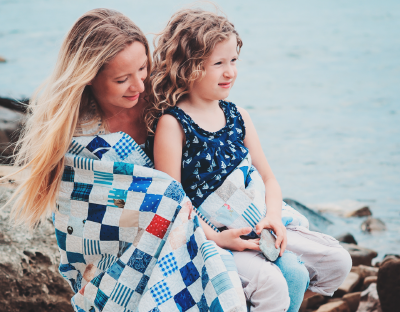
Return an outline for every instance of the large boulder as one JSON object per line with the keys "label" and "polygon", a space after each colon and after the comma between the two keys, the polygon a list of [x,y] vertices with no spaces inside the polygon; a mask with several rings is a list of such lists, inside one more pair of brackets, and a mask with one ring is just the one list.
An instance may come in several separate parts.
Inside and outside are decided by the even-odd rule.
{"label": "large boulder", "polygon": [[313,204],[307,205],[312,209],[323,213],[327,212],[336,214],[343,217],[354,217],[371,216],[372,214],[367,204],[361,202],[348,199],[341,201],[329,203]]}
{"label": "large boulder", "polygon": [[328,219],[320,214],[321,213],[316,212],[302,204],[292,199],[286,198],[282,200],[287,203],[290,206],[295,209],[307,218],[309,222],[310,226],[310,230],[315,231],[322,232],[326,232],[327,227],[333,224],[333,222]]}
{"label": "large boulder", "polygon": [[382,311],[387,312],[400,311],[400,259],[392,256],[388,259],[384,259],[381,264],[378,273],[377,289],[381,303]]}
{"label": "large boulder", "polygon": [[342,247],[344,247],[349,253],[352,259],[352,265],[355,266],[363,265],[367,266],[371,266],[372,259],[376,257],[377,256],[377,252],[373,250],[359,246],[354,244],[340,243]]}
{"label": "large boulder", "polygon": [[24,115],[20,112],[16,111],[0,106],[0,163],[10,163],[10,157],[13,153],[13,149],[11,145],[13,143],[17,140],[19,131],[21,127],[21,123],[23,120]]}
{"label": "large boulder", "polygon": [[[58,272],[59,254],[55,236],[54,228],[51,221],[47,220],[43,223],[35,230],[31,232],[27,229],[22,227],[18,228],[9,227],[9,209],[0,209],[0,307],[6,307],[6,309],[0,311],[19,312],[31,312],[35,311],[52,312],[72,312],[73,310],[69,300],[73,295],[71,288]],[[3,206],[12,193],[12,186],[2,184],[0,188],[0,206]]]}

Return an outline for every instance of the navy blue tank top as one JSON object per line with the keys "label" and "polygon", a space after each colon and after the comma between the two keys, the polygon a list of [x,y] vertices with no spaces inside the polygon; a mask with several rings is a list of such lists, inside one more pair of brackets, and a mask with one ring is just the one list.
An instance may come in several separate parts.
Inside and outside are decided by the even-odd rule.
{"label": "navy blue tank top", "polygon": [[[221,100],[219,104],[225,115],[226,120],[226,124],[223,128],[216,132],[210,132],[201,128],[193,121],[191,117],[178,107],[173,107],[166,110],[164,114],[169,114],[175,117],[181,124],[185,134],[186,142],[183,147],[182,154],[181,181],[183,188],[195,207],[199,207],[204,200],[223,183],[226,178],[240,163],[248,153],[248,149],[244,146],[245,128],[244,122],[235,104]],[[151,158],[153,158],[153,138],[150,137],[146,145],[146,150]]]}

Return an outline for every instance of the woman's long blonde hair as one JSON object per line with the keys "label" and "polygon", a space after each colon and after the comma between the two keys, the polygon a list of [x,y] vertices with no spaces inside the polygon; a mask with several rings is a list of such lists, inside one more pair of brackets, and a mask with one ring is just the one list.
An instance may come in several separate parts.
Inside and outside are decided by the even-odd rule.
{"label": "woman's long blonde hair", "polygon": [[224,40],[228,39],[230,35],[236,36],[237,44],[237,52],[239,53],[242,46],[242,41],[233,24],[224,16],[211,12],[200,9],[184,9],[175,13],[170,19],[167,25],[163,31],[155,36],[154,40],[153,67],[151,78],[150,106],[147,111],[145,118],[149,133],[153,133],[154,123],[163,111],[169,107],[175,106],[184,95],[189,93],[194,81],[204,76],[205,72],[203,65],[212,52],[216,44]]}
{"label": "woman's long blonde hair", "polygon": [[[150,73],[151,59],[148,42],[141,30],[128,18],[119,12],[108,9],[93,9],[79,18],[68,33],[61,47],[56,65],[53,73],[34,94],[29,103],[27,121],[23,129],[19,140],[16,145],[16,155],[15,165],[20,166],[21,170],[28,169],[29,175],[17,189],[12,199],[17,198],[12,208],[12,217],[17,224],[24,223],[32,227],[36,225],[51,212],[54,207],[64,167],[64,156],[69,147],[78,121],[79,115],[87,109],[93,99],[88,83],[93,80],[102,67],[109,62],[128,45],[136,41],[140,42],[145,46],[148,59],[147,68]],[[149,77],[145,81],[145,86],[149,84]]]}

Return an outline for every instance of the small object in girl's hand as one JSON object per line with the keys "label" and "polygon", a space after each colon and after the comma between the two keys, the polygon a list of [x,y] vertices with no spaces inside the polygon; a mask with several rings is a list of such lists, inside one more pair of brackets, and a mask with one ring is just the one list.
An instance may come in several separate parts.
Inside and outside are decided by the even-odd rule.
{"label": "small object in girl's hand", "polygon": [[280,246],[277,250],[275,247],[276,238],[275,237],[269,230],[266,229],[262,229],[259,244],[261,250],[265,257],[270,261],[274,261],[278,258],[280,251]]}

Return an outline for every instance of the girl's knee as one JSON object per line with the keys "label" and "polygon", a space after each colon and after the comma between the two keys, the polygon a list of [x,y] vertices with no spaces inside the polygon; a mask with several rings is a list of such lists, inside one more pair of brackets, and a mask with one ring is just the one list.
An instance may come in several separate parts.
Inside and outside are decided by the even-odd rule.
{"label": "girl's knee", "polygon": [[275,263],[280,269],[288,284],[289,290],[303,291],[303,294],[308,287],[310,279],[308,270],[302,262],[300,257],[293,253],[286,250],[282,257],[278,258]]}

